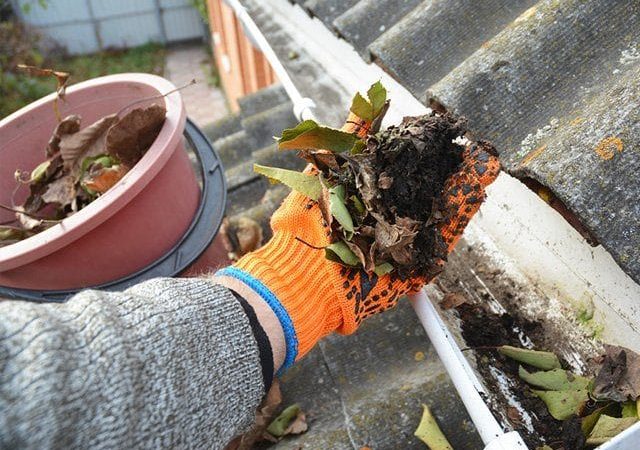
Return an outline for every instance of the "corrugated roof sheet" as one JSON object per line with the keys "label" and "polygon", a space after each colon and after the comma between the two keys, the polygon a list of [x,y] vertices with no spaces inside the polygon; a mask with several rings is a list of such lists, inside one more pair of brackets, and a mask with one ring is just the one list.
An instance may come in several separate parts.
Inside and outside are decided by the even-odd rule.
{"label": "corrugated roof sheet", "polygon": [[360,0],[338,16],[323,13],[334,1],[305,1],[305,8],[352,44],[361,55],[371,58],[427,105],[440,105],[468,117],[472,131],[495,142],[506,170],[518,177],[536,181],[558,198],[552,204],[566,207],[635,281],[640,282],[640,175],[640,1],[581,0],[445,0],[410,1],[402,2]]}

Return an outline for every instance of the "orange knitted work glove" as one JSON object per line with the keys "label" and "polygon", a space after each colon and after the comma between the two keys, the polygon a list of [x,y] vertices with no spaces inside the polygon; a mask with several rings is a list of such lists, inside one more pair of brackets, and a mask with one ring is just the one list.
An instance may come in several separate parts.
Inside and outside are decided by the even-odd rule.
{"label": "orange knitted work glove", "polygon": [[[284,369],[305,355],[319,339],[334,331],[344,334],[353,333],[364,318],[393,307],[401,296],[409,292],[416,291],[440,271],[444,261],[438,262],[430,279],[411,279],[402,281],[392,273],[379,277],[359,269],[350,269],[327,259],[322,248],[330,244],[330,231],[316,202],[297,192],[292,192],[274,214],[271,221],[273,237],[265,246],[241,258],[234,266],[220,270],[217,274],[235,277],[253,289],[271,306],[282,325],[287,346]],[[468,222],[477,211],[484,198],[484,189],[497,177],[500,166],[494,150],[489,144],[480,142],[469,145],[464,152],[461,169],[447,180],[444,190],[445,216],[440,228],[449,252],[454,248]],[[343,130],[366,134],[368,127],[351,115]],[[309,247],[308,242],[319,248]]]}

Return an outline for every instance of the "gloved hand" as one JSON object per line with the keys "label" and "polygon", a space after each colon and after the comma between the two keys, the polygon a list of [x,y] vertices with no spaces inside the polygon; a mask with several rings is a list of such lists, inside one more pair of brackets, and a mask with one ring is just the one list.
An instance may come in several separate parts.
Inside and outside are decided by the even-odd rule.
{"label": "gloved hand", "polygon": [[[392,308],[403,294],[416,291],[431,279],[411,279],[402,281],[392,273],[379,277],[359,269],[350,269],[326,259],[323,248],[329,244],[330,231],[316,202],[297,192],[291,192],[271,219],[273,238],[261,248],[244,256],[233,266],[220,270],[218,275],[235,277],[250,287],[269,304],[280,321],[284,332],[286,344],[285,368],[306,354],[319,339],[334,331],[344,334],[353,333],[365,317]],[[478,210],[484,197],[485,187],[495,180],[501,167],[491,144],[480,142],[470,144],[464,151],[462,168],[447,180],[443,193],[445,212],[440,229],[449,252],[452,251],[469,221]],[[365,136],[368,131],[369,124],[351,114],[342,130]],[[444,261],[439,261],[432,273],[437,274]]]}

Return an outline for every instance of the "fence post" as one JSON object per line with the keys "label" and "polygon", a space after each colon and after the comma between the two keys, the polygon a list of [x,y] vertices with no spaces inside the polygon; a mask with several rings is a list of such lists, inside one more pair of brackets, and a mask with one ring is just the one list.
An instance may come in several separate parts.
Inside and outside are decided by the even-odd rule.
{"label": "fence post", "polygon": [[162,7],[160,0],[154,0],[155,8],[155,13],[158,23],[161,35],[161,40],[163,45],[166,45],[168,40],[165,26],[163,18],[163,14]]}
{"label": "fence post", "polygon": [[91,23],[92,23],[94,32],[98,46],[100,51],[104,50],[101,36],[100,31],[100,22],[96,17],[92,5],[91,0],[86,0],[86,4],[88,9],[89,14]]}

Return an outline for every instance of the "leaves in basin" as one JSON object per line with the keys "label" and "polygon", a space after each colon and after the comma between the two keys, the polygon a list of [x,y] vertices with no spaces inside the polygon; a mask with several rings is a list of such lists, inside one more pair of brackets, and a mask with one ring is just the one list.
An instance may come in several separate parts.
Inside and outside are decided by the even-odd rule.
{"label": "leaves in basin", "polygon": [[507,345],[505,345],[497,348],[499,352],[504,355],[519,362],[524,363],[542,370],[549,370],[557,368],[561,368],[560,362],[558,358],[554,353],[543,351],[539,351],[520,348]]}
{"label": "leaves in basin", "polygon": [[453,448],[441,430],[435,418],[427,405],[423,404],[423,414],[417,429],[415,430],[414,435],[427,445],[432,450],[453,450]]}
{"label": "leaves in basin", "polygon": [[32,233],[22,228],[7,226],[0,226],[0,247],[12,244],[21,240],[27,237]]}
{"label": "leaves in basin", "polygon": [[59,143],[59,151],[65,166],[69,170],[76,168],[83,157],[90,156],[97,151],[104,153],[104,147],[107,130],[118,120],[117,115],[113,114],[104,117],[98,120],[89,126],[75,133],[61,135]]}
{"label": "leaves in basin", "polygon": [[342,152],[351,151],[359,140],[356,135],[333,128],[321,126],[312,120],[305,120],[292,129],[286,129],[282,132],[282,136],[278,140],[278,147],[282,150],[290,149],[301,150],[329,150],[333,152]]}
{"label": "leaves in basin", "polygon": [[[81,116],[72,114],[59,121],[53,130],[44,150],[46,159],[29,171],[16,170],[16,180],[19,184],[28,186],[29,194],[23,203],[14,207],[0,206],[15,213],[15,224],[7,222],[8,228],[4,229],[5,238],[0,240],[4,245],[36,234],[86,206],[117,183],[144,154],[156,138],[165,119],[166,109],[162,106],[154,104],[147,107],[134,108],[120,118],[117,113],[104,116],[85,128],[81,128]],[[44,69],[43,75],[64,76]]]}
{"label": "leaves in basin", "polygon": [[135,108],[128,112],[117,121],[108,131],[106,137],[105,152],[116,158],[129,168],[133,167],[142,157],[155,140],[159,133],[165,121],[166,111],[165,107],[154,103],[151,106]]}
{"label": "leaves in basin", "polygon": [[322,192],[322,186],[317,175],[309,175],[299,172],[291,170],[279,168],[264,166],[258,164],[254,164],[254,171],[267,177],[273,183],[282,183],[294,190],[299,192],[313,200],[318,200]]}

